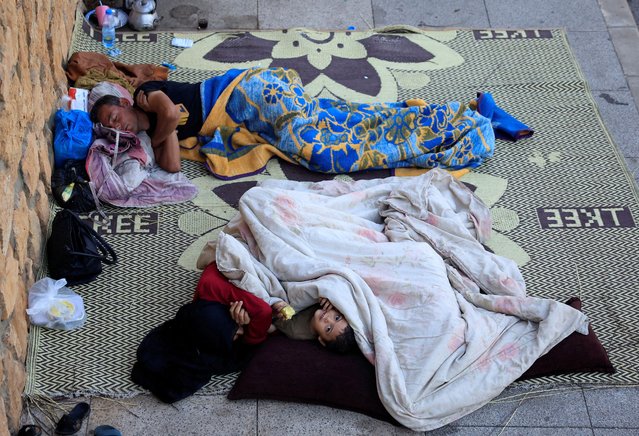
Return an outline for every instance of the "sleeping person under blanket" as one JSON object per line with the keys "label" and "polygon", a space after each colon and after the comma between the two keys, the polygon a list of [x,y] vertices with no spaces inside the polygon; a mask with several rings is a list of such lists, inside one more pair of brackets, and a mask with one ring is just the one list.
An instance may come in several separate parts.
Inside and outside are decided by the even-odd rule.
{"label": "sleeping person under blanket", "polygon": [[272,321],[288,335],[298,339],[313,339],[317,338],[322,345],[333,351],[344,353],[357,349],[353,331],[342,314],[334,308],[328,299],[321,298],[320,303],[312,307],[312,312],[299,318],[296,314],[290,321],[284,314],[282,309],[290,306],[282,300],[276,302],[270,306],[263,300],[233,285],[218,269],[216,263],[211,263],[204,269],[196,288],[194,300],[202,300],[218,302],[227,305],[232,319],[237,323],[238,327],[234,340],[241,336],[244,342],[251,345],[263,342],[271,331]]}
{"label": "sleeping person under blanket", "polygon": [[457,169],[477,166],[494,153],[495,132],[514,140],[530,136],[534,131],[497,106],[489,93],[481,94],[467,104],[456,102],[428,104],[420,99],[386,103],[363,104],[310,96],[305,90],[296,71],[284,68],[253,68],[246,70],[233,69],[199,83],[184,83],[168,81],[145,82],[135,91],[134,99],[111,95],[105,95],[97,99],[90,110],[92,120],[117,130],[147,131],[152,141],[158,164],[168,172],[180,171],[180,140],[190,147],[201,144],[200,152],[206,158],[208,167],[214,175],[224,178],[239,177],[261,171],[271,157],[276,156],[314,171],[326,173],[346,173],[370,169],[412,167]]}

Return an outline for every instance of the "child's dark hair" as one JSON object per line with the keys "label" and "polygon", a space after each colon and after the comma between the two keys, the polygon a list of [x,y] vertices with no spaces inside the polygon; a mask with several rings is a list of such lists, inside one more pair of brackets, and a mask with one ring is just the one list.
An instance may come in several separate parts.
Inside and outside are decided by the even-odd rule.
{"label": "child's dark hair", "polygon": [[97,100],[94,104],[90,112],[90,119],[94,122],[98,123],[98,112],[101,107],[105,105],[122,106],[119,98],[113,95],[104,95]]}
{"label": "child's dark hair", "polygon": [[358,350],[358,347],[355,339],[354,332],[351,326],[347,325],[342,333],[338,336],[332,341],[326,343],[326,348],[330,350],[342,354],[346,354]]}

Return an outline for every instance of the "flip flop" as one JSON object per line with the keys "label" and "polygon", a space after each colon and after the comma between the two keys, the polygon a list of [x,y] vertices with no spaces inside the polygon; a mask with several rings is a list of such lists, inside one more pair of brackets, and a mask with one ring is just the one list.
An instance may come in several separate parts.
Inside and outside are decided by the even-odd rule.
{"label": "flip flop", "polygon": [[96,427],[94,431],[94,435],[97,436],[122,436],[121,432],[115,428],[109,425],[101,425],[97,427]]}
{"label": "flip flop", "polygon": [[90,407],[88,403],[84,402],[80,402],[74,406],[74,407],[69,413],[62,416],[58,422],[55,430],[55,434],[60,435],[72,435],[76,433],[81,429],[83,419],[90,413]]}
{"label": "flip flop", "polygon": [[24,425],[19,431],[16,436],[39,436],[42,434],[42,430],[40,426],[36,425]]}

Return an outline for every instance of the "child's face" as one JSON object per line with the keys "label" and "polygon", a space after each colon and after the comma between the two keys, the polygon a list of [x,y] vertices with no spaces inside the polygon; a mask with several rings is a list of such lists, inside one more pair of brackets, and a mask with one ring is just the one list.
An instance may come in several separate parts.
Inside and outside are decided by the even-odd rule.
{"label": "child's face", "polygon": [[328,342],[334,341],[336,337],[342,334],[348,323],[340,312],[332,308],[325,312],[321,307],[315,311],[310,323],[312,328],[318,336],[318,340],[324,345]]}

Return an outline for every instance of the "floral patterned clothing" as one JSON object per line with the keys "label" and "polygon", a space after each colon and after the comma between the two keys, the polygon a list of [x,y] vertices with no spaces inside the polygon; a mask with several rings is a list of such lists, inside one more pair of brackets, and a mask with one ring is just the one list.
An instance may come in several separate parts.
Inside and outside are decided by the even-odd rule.
{"label": "floral patterned clothing", "polygon": [[[222,178],[235,178],[260,172],[271,157],[276,156],[318,172],[329,173],[347,173],[371,169],[411,167],[457,169],[477,166],[494,153],[495,135],[490,121],[468,105],[457,102],[427,104],[421,100],[374,104],[354,103],[331,99],[311,97],[305,90],[296,70],[281,68],[252,68],[239,75],[222,94],[217,96],[200,133],[206,137],[205,144],[201,149],[213,174]],[[202,94],[204,106],[208,95]]]}

